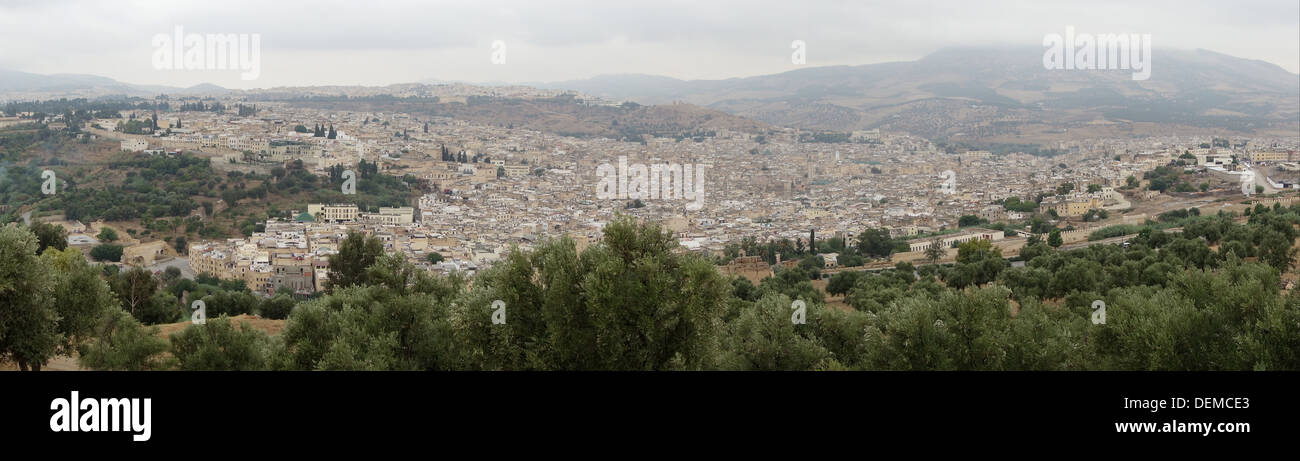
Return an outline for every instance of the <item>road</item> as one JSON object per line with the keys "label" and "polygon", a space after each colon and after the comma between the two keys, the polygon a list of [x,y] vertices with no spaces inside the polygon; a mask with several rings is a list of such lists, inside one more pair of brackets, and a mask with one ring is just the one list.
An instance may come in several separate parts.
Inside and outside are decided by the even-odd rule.
{"label": "road", "polygon": [[1242,161],[1243,165],[1251,172],[1254,174],[1254,181],[1257,186],[1261,186],[1263,189],[1265,194],[1271,195],[1282,191],[1275,188],[1266,180],[1265,172],[1258,169],[1248,161]]}
{"label": "road", "polygon": [[1113,211],[1118,210],[1122,210],[1131,209],[1133,206],[1131,202],[1121,193],[1117,192],[1113,192],[1110,194],[1116,198],[1117,202],[1115,205],[1107,206],[1103,206],[1103,209]]}
{"label": "road", "polygon": [[145,267],[147,270],[159,272],[163,272],[169,267],[175,267],[179,269],[183,277],[192,279],[197,275],[189,268],[188,258],[184,257],[176,257],[170,260]]}

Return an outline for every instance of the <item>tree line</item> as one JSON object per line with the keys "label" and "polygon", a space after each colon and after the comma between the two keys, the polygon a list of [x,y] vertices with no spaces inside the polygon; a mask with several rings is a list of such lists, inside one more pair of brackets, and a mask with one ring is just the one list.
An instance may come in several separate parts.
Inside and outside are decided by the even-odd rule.
{"label": "tree line", "polygon": [[[1252,370],[1300,368],[1300,297],[1281,288],[1280,272],[1294,263],[1295,249],[1271,242],[1294,237],[1300,209],[1260,209],[1244,225],[1225,215],[1203,217],[1205,224],[1177,235],[1157,232],[1137,236],[1128,248],[1107,244],[1064,252],[1037,241],[1022,251],[1023,267],[1012,267],[998,249],[978,240],[961,245],[955,264],[904,265],[875,274],[857,273],[844,291],[849,310],[830,307],[803,268],[781,269],[758,284],[722,275],[707,257],[678,251],[675,239],[657,225],[621,217],[605,226],[603,240],[579,253],[570,239],[548,240],[532,251],[515,251],[470,281],[459,275],[434,275],[397,254],[386,254],[377,238],[356,233],[345,238],[331,260],[328,291],[312,299],[280,298],[287,318],[282,334],[270,335],[229,319],[222,309],[208,321],[161,339],[126,308],[123,299],[146,300],[144,293],[123,298],[99,271],[59,249],[37,253],[36,235],[14,225],[0,232],[0,251],[5,256],[4,287],[3,354],[31,365],[56,353],[77,349],[82,366],[95,369],[294,370]],[[43,341],[10,343],[15,334],[43,321]],[[248,305],[207,296],[208,307]],[[79,278],[63,288],[83,291],[58,297],[60,280]],[[1096,302],[1105,304],[1105,323],[1094,323]],[[43,303],[51,308],[16,312],[10,307]],[[58,300],[97,300],[92,309],[83,301],[61,306]],[[805,306],[803,323],[793,321],[799,304]],[[45,277],[64,269],[70,275]]]}

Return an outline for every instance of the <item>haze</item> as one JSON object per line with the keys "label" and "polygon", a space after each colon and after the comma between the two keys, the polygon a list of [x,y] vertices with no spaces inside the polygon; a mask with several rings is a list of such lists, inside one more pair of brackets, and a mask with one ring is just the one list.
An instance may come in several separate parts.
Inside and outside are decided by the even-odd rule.
{"label": "haze", "polygon": [[[1273,63],[1293,73],[1300,72],[1300,1],[1093,1],[1065,3],[1026,0],[866,2],[748,1],[742,2],[658,1],[459,2],[385,1],[228,1],[216,3],[72,0],[0,4],[0,68],[45,74],[71,73],[100,75],[131,83],[182,86],[211,83],[230,88],[325,85],[375,85],[432,80],[489,83],[552,82],[607,74],[642,73],[689,79],[719,79],[777,73],[798,68],[790,62],[792,40],[807,42],[807,66],[852,65],[916,59],[945,46],[1040,46],[1045,33],[1062,33],[1069,24],[1086,33],[1151,33],[1155,48],[1198,48]],[[261,34],[262,68],[258,80],[242,81],[237,71],[171,71],[152,68],[150,38],[180,25],[188,33]],[[490,57],[495,39],[507,44],[506,64],[493,65]]]}

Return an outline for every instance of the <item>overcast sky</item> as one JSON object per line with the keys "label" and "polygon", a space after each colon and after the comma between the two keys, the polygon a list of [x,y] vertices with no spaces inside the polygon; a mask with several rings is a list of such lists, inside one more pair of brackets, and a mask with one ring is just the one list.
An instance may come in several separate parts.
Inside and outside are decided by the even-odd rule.
{"label": "overcast sky", "polygon": [[[101,75],[132,83],[186,86],[208,82],[232,88],[343,84],[381,85],[431,79],[482,82],[538,82],[585,78],[602,74],[645,73],[688,79],[717,79],[793,71],[791,41],[802,40],[807,44],[807,66],[850,65],[916,59],[947,45],[1017,45],[1041,47],[1044,34],[1063,34],[1071,24],[1078,32],[1151,34],[1154,47],[1203,48],[1240,57],[1268,61],[1292,72],[1300,72],[1300,0],[1089,0],[1068,2],[1047,0],[765,1],[654,0],[554,1],[292,1],[284,0],[156,1],[72,0],[0,1],[0,68],[39,73],[77,73]],[[156,70],[152,64],[154,35],[171,33],[179,25],[188,33],[261,34],[261,74],[257,80],[242,81],[238,71]],[[506,43],[505,64],[491,63],[494,40]]]}

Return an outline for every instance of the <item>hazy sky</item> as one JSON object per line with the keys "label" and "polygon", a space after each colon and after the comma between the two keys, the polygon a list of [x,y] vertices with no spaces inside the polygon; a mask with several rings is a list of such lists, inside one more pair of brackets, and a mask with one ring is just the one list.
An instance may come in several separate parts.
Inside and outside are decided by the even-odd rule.
{"label": "hazy sky", "polygon": [[[1300,0],[1088,0],[1067,2],[1047,0],[771,1],[765,0],[728,2],[703,0],[605,1],[290,1],[286,0],[154,1],[77,0],[0,1],[0,68],[40,73],[80,73],[101,75],[132,83],[186,86],[207,82],[233,88],[339,84],[380,85],[430,79],[488,82],[537,82],[584,78],[602,74],[645,73],[688,79],[717,79],[791,71],[791,41],[802,40],[807,44],[807,66],[858,64],[917,59],[943,46],[997,44],[1041,47],[1044,33],[1062,34],[1072,24],[1079,32],[1151,34],[1154,47],[1203,48],[1240,57],[1267,61],[1300,73]],[[259,79],[246,81],[234,70],[156,70],[152,64],[154,35],[171,33],[179,25],[189,34],[261,34],[261,71]],[[505,64],[491,63],[495,39],[506,44]]]}

